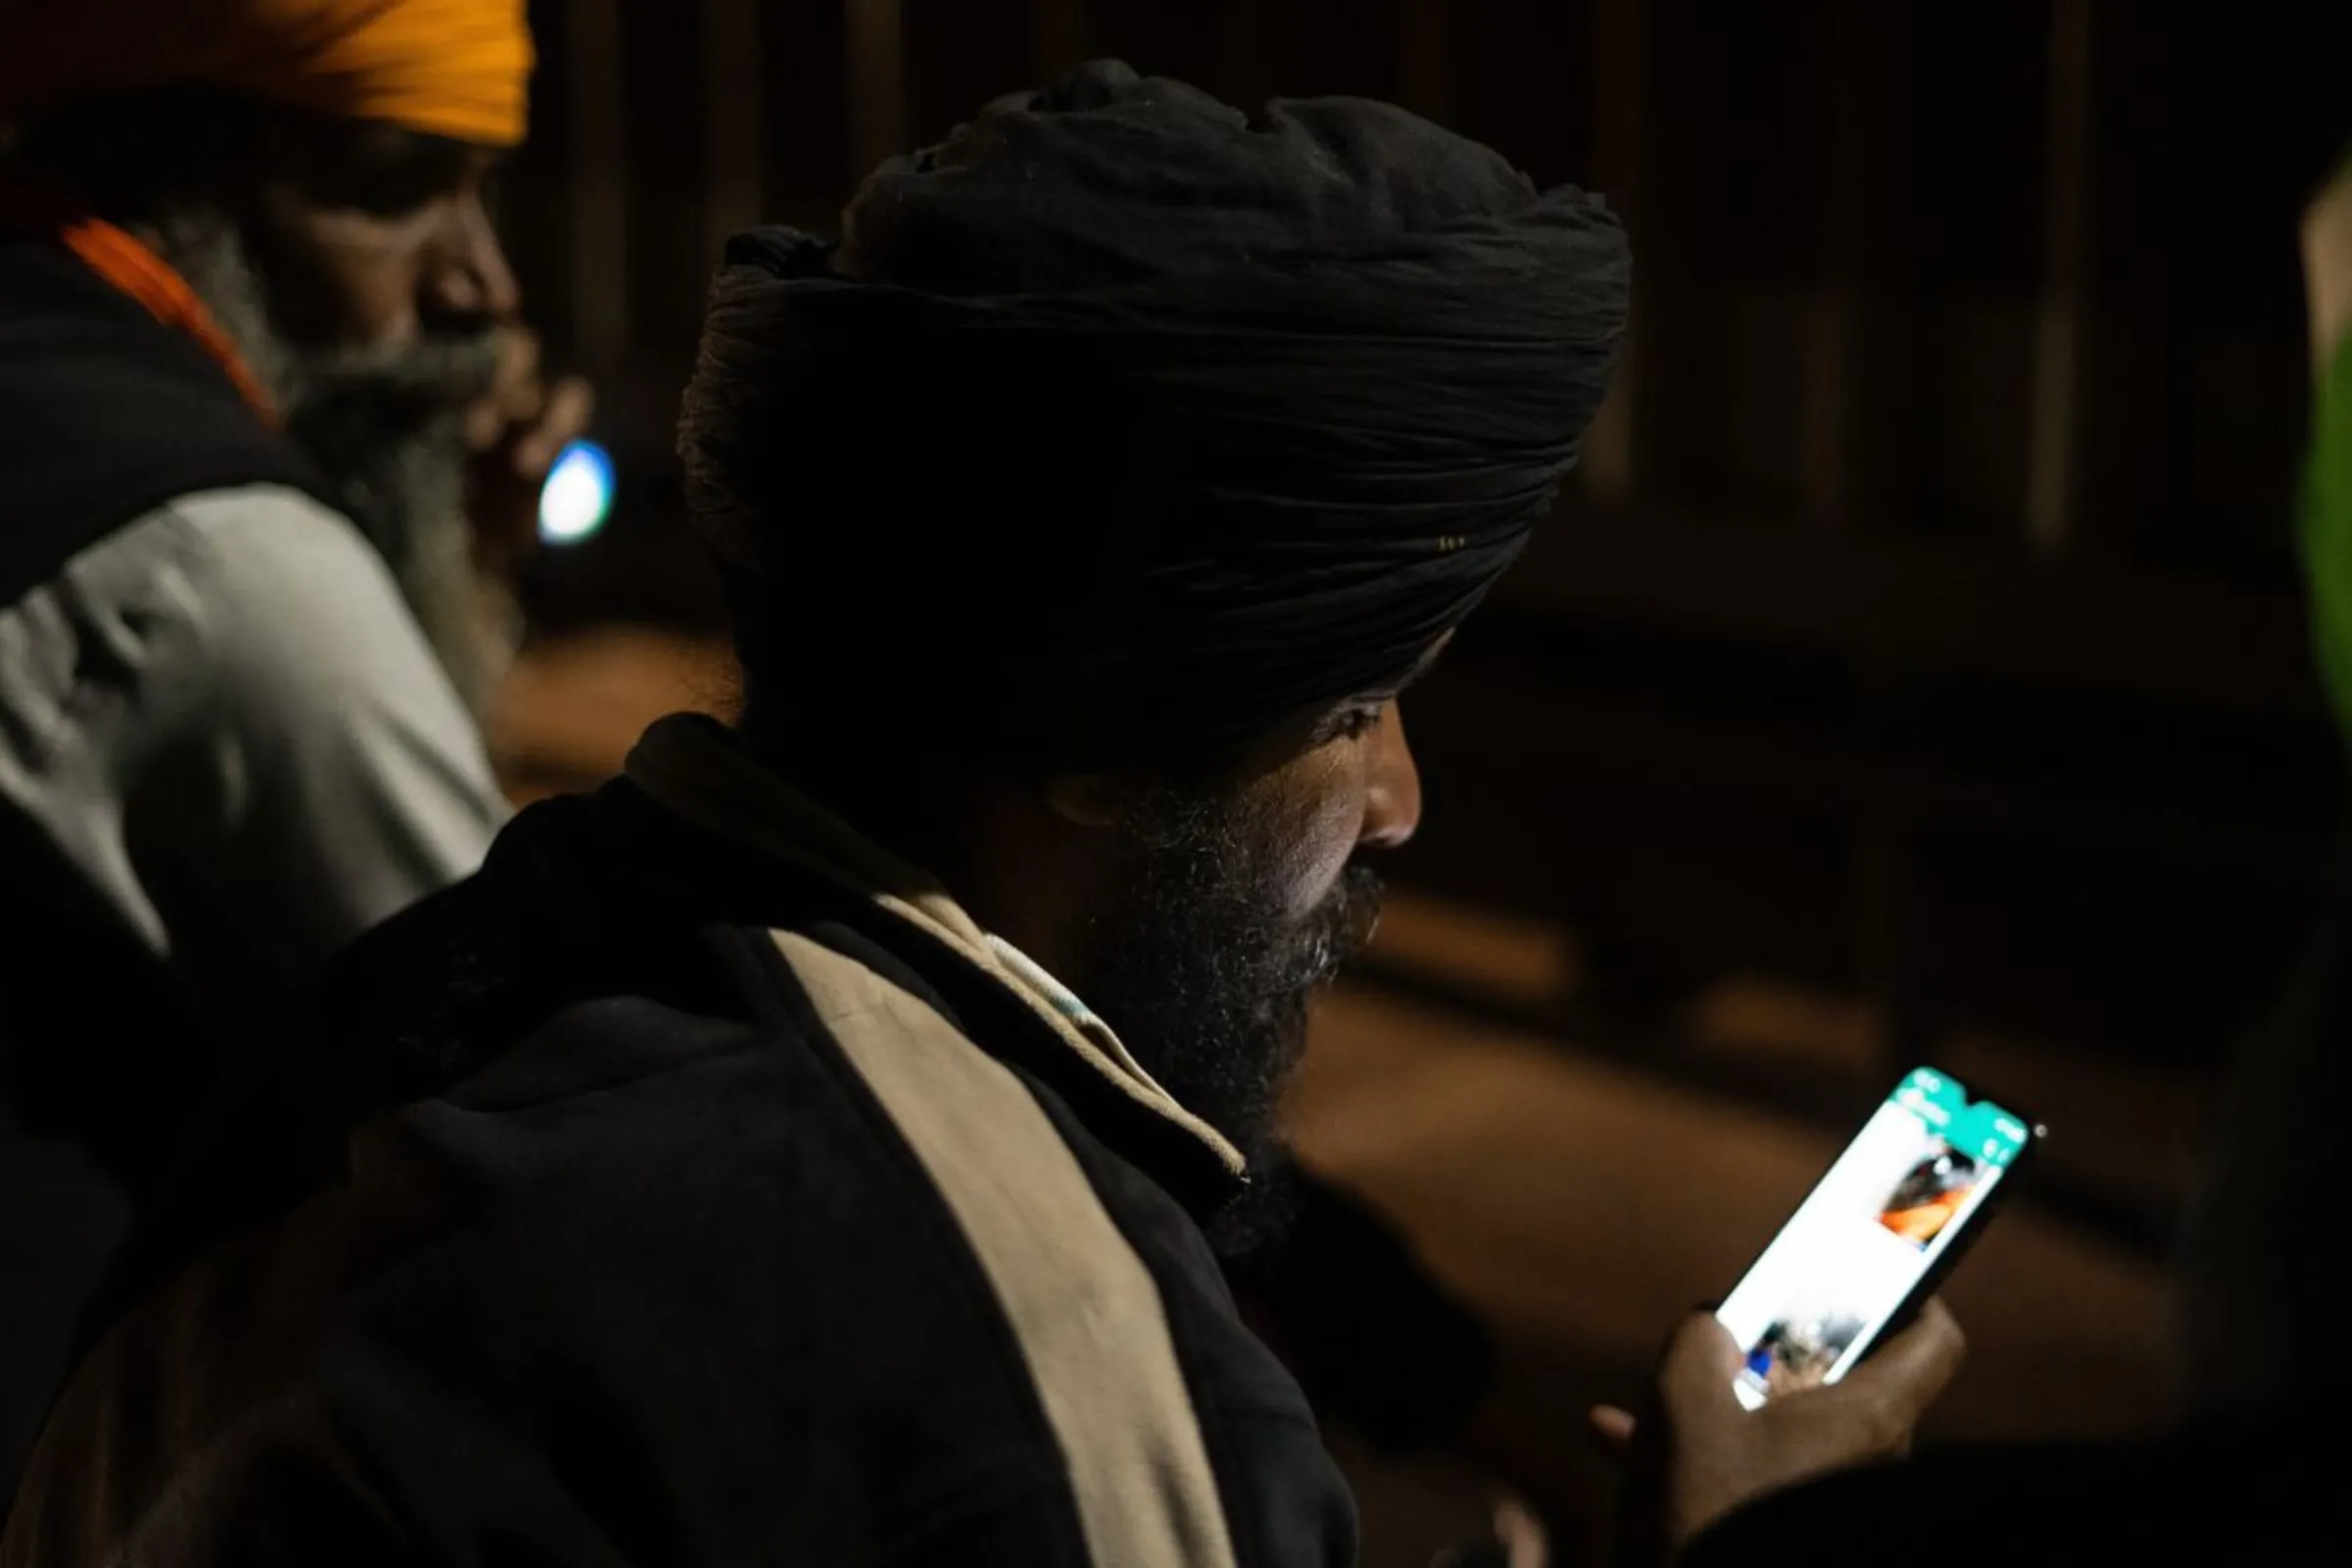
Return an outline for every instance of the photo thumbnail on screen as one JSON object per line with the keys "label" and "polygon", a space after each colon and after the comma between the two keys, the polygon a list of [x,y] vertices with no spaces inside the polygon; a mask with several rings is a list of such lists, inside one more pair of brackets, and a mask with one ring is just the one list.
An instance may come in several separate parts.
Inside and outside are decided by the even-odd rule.
{"label": "photo thumbnail on screen", "polygon": [[1770,1396],[1823,1384],[1834,1365],[1865,1326],[1859,1316],[1815,1311],[1780,1319],[1769,1325],[1745,1358],[1745,1377]]}
{"label": "photo thumbnail on screen", "polygon": [[1924,1250],[1939,1235],[1964,1204],[1982,1178],[1982,1166],[1970,1155],[1944,1144],[1913,1165],[1887,1199],[1879,1215],[1881,1225]]}
{"label": "photo thumbnail on screen", "polygon": [[1989,1101],[1971,1102],[1963,1085],[1949,1075],[1925,1067],[1914,1070],[1882,1104],[1717,1312],[1746,1356],[1734,1390],[1751,1409],[1784,1393],[1837,1381],[1866,1352],[2035,1135],[2024,1118]]}

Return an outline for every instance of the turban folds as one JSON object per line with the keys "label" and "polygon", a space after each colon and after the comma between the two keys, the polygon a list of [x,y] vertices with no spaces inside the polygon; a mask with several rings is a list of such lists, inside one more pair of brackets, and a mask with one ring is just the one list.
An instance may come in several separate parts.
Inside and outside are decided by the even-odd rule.
{"label": "turban folds", "polygon": [[[1123,765],[1244,749],[1303,712],[1396,682],[1478,603],[1550,508],[1605,388],[1626,321],[1629,265],[1622,229],[1597,200],[1570,187],[1542,193],[1498,156],[1390,106],[1351,99],[1274,103],[1256,122],[1195,89],[1098,63],[1046,93],[999,102],[939,148],[883,166],[848,210],[838,247],[784,228],[739,236],[716,279],[681,435],[692,507],[728,578],[752,677],[789,667],[956,729],[952,739],[1044,767]],[[907,665],[928,673],[888,687],[845,672],[862,658]]]}
{"label": "turban folds", "polygon": [[215,85],[321,113],[388,122],[420,131],[492,146],[511,146],[524,139],[532,49],[520,0],[0,0],[0,112],[36,112],[91,93],[179,84]]}

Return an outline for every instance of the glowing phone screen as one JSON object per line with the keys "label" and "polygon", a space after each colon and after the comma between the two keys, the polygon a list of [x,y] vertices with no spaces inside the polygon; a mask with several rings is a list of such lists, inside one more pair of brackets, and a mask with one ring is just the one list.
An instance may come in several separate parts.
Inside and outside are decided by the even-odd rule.
{"label": "glowing phone screen", "polygon": [[1778,1394],[1838,1380],[1863,1355],[2039,1130],[1992,1102],[1970,1102],[1963,1085],[1944,1073],[1924,1067],[1914,1070],[1874,1114],[1716,1313],[1746,1354],[1734,1389],[1751,1410]]}

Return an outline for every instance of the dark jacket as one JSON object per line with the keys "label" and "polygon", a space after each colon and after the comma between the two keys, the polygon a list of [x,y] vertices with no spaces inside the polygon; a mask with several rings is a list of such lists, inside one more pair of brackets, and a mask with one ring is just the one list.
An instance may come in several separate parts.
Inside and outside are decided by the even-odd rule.
{"label": "dark jacket", "polygon": [[[206,1102],[234,1053],[231,1036],[193,1004],[176,977],[31,817],[0,802],[0,895],[9,912],[9,942],[0,981],[0,1174],[11,1200],[0,1228],[0,1508],[47,1401],[65,1375],[73,1323],[99,1285],[120,1233],[173,1177],[187,1107]],[[219,367],[185,337],[98,276],[60,244],[17,232],[0,211],[0,605],[14,605],[75,555],[174,497],[214,487],[269,482],[318,492],[314,471],[286,439],[262,424]],[[17,747],[40,755],[53,737],[19,733]]]}
{"label": "dark jacket", "polygon": [[323,495],[317,469],[287,438],[263,424],[220,367],[186,336],[103,279],[64,247],[46,238],[15,232],[0,213],[0,603],[12,603],[85,547],[175,497],[238,485],[270,482]]}
{"label": "dark jacket", "polygon": [[348,1042],[320,1094],[365,1110],[339,1183],[218,1251],[127,1317],[83,1366],[44,1437],[0,1553],[0,1564],[544,1563],[1342,1564],[1353,1558],[1353,1510],[1297,1386],[1240,1321],[1197,1221],[1234,1192],[1237,1156],[1136,1068],[1112,1037],[994,945],[939,893],[790,794],[705,722],[682,718],[652,731],[622,783],[523,813],[475,878],[399,917],[364,946],[339,993]]}

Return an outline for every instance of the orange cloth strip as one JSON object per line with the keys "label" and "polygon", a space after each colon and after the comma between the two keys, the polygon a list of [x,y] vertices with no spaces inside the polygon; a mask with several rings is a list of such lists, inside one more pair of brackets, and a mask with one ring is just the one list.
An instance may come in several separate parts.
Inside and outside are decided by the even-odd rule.
{"label": "orange cloth strip", "polygon": [[263,422],[274,426],[279,422],[274,401],[251,371],[239,351],[193,289],[169,263],[127,230],[85,212],[60,193],[19,177],[0,178],[0,228],[29,232],[63,245],[102,279],[148,310],[162,323],[184,333],[218,365]]}
{"label": "orange cloth strip", "polygon": [[186,334],[219,365],[265,424],[278,422],[274,401],[252,373],[208,308],[175,270],[126,230],[101,219],[86,218],[63,226],[58,239],[102,278],[145,307],[158,320]]}

